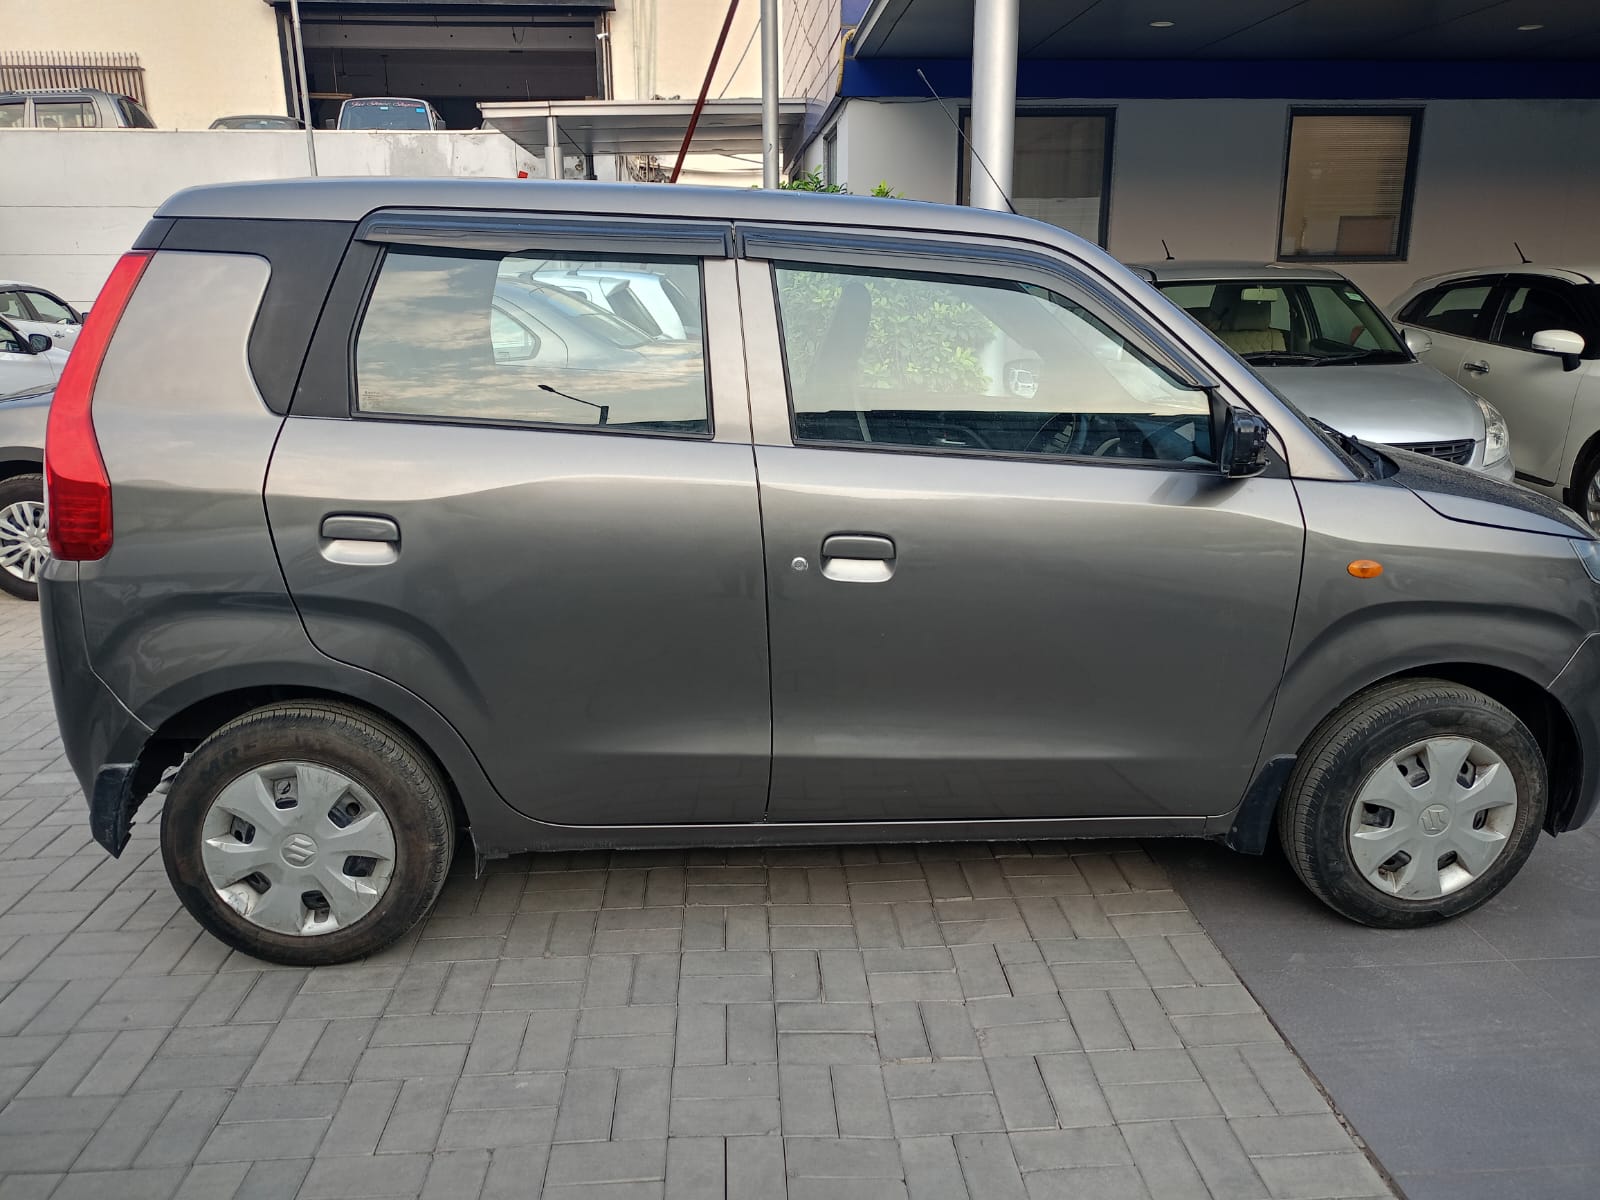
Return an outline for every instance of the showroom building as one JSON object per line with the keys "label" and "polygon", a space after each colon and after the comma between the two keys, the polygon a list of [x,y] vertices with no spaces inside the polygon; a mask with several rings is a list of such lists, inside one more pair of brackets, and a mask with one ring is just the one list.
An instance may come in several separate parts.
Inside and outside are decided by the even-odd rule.
{"label": "showroom building", "polygon": [[1600,261],[1600,167],[1600,8],[1586,0],[1443,0],[1425,5],[1316,0],[1213,0],[1204,6],[1139,0],[786,0],[785,93],[808,97],[807,133],[791,152],[832,181],[866,192],[882,180],[910,199],[998,205],[997,181],[1021,212],[1064,226],[1131,262],[1165,258],[1335,263],[1383,301],[1431,272],[1528,256],[1542,262]]}

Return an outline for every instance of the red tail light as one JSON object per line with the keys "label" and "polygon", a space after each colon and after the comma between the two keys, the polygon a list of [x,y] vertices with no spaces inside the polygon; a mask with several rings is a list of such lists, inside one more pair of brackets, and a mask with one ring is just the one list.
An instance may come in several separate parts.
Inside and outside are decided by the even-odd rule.
{"label": "red tail light", "polygon": [[48,535],[52,552],[58,559],[83,561],[101,559],[111,550],[113,535],[110,483],[95,435],[91,412],[93,394],[104,356],[123,311],[151,257],[150,252],[131,252],[120,257],[87,317],[58,382],[47,423],[45,462]]}

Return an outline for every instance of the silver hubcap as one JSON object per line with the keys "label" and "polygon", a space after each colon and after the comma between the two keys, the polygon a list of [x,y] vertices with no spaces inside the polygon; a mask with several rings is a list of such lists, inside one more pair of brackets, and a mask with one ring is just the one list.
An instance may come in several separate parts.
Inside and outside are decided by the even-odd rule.
{"label": "silver hubcap", "polygon": [[1416,743],[1394,754],[1366,780],[1352,809],[1347,836],[1355,865],[1369,883],[1383,892],[1403,899],[1430,900],[1456,892],[1484,874],[1505,850],[1518,812],[1516,783],[1504,761],[1486,746],[1467,738],[1439,737]]}
{"label": "silver hubcap", "polygon": [[317,935],[348,927],[369,913],[389,887],[397,853],[393,831],[386,815],[365,789],[337,770],[298,761],[263,766],[233,781],[214,799],[203,824],[201,854],[208,880],[224,903],[252,924],[281,934]]}
{"label": "silver hubcap", "polygon": [[16,578],[32,583],[37,581],[50,553],[46,527],[45,506],[39,501],[20,501],[0,509],[0,567]]}
{"label": "silver hubcap", "polygon": [[1585,516],[1589,524],[1600,531],[1600,470],[1590,478],[1585,497]]}

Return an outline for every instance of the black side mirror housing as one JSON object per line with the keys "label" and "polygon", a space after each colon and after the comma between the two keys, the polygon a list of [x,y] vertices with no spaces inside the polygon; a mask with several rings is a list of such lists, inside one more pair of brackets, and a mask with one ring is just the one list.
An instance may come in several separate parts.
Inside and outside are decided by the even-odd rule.
{"label": "black side mirror housing", "polygon": [[54,343],[53,339],[49,335],[34,333],[28,336],[28,344],[32,353],[39,354],[51,349]]}
{"label": "black side mirror housing", "polygon": [[1244,479],[1262,474],[1268,466],[1267,454],[1270,436],[1270,427],[1262,418],[1253,413],[1229,405],[1224,408],[1218,456],[1219,469],[1224,476],[1231,479]]}

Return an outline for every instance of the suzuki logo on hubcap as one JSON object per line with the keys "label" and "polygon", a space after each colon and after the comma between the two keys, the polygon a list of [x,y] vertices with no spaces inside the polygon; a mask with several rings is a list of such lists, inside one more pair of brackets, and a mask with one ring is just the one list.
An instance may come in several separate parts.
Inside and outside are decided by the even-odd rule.
{"label": "suzuki logo on hubcap", "polygon": [[293,867],[305,867],[315,858],[318,849],[314,839],[302,833],[294,833],[285,839],[281,852],[284,862]]}
{"label": "suzuki logo on hubcap", "polygon": [[1448,828],[1451,818],[1449,810],[1444,805],[1436,804],[1430,806],[1422,811],[1419,816],[1419,823],[1424,832],[1429,835],[1437,835],[1443,832]]}

